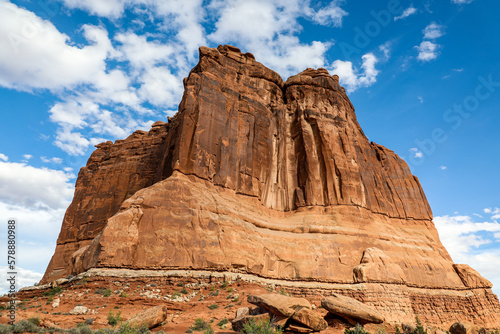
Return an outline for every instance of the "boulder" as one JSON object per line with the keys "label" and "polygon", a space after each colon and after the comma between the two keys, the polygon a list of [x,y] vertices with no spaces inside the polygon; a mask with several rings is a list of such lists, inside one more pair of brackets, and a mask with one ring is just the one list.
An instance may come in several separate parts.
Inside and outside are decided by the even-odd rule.
{"label": "boulder", "polygon": [[302,307],[295,311],[295,312],[291,317],[291,319],[315,331],[321,331],[327,328],[328,325],[324,318],[319,315],[310,309]]}
{"label": "boulder", "polygon": [[311,304],[306,299],[302,298],[298,298],[285,296],[280,294],[267,294],[263,295],[255,296],[250,294],[247,299],[248,302],[266,310],[272,314],[277,316],[286,317],[290,317],[294,314],[296,310],[300,308],[304,308],[311,309]]}
{"label": "boulder", "polygon": [[449,333],[452,334],[486,334],[489,332],[482,328],[477,326],[473,324],[466,322],[455,322],[450,326]]}
{"label": "boulder", "polygon": [[131,318],[128,322],[130,325],[137,326],[141,326],[145,325],[149,329],[155,327],[165,321],[167,317],[167,306],[156,306],[145,310],[137,314]]}
{"label": "boulder", "polygon": [[324,298],[321,303],[322,307],[330,312],[345,318],[348,320],[351,319],[362,324],[371,323],[379,324],[384,322],[384,318],[381,314],[371,307],[360,302],[352,298],[336,294],[333,294],[332,296]]}
{"label": "boulder", "polygon": [[88,313],[89,311],[89,309],[87,307],[83,306],[75,306],[69,313],[72,315],[83,315]]}

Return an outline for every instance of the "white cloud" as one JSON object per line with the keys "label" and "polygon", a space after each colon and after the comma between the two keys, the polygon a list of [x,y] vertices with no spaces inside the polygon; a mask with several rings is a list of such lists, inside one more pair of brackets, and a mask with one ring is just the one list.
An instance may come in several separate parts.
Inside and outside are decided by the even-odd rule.
{"label": "white cloud", "polygon": [[423,152],[422,152],[417,148],[411,148],[410,147],[409,152],[411,152],[415,158],[422,158],[423,156]]}
{"label": "white cloud", "polygon": [[352,62],[337,60],[332,63],[330,72],[339,75],[340,83],[343,85],[347,86],[347,91],[351,92],[361,87],[366,87],[371,85],[376,82],[376,78],[379,72],[376,70],[375,66],[378,60],[371,52],[362,56],[362,66],[361,64],[362,72],[354,68]]}
{"label": "white cloud", "polygon": [[461,5],[462,4],[468,4],[474,1],[475,0],[451,0],[452,3]]}
{"label": "white cloud", "polygon": [[311,15],[313,21],[321,25],[327,26],[342,27],[342,21],[343,17],[349,15],[346,11],[339,7],[338,1],[331,1],[327,7],[319,9],[319,10]]}
{"label": "white cloud", "polygon": [[40,159],[45,163],[53,163],[60,164],[64,161],[62,159],[57,157],[50,158],[44,157],[46,156],[41,156]]}
{"label": "white cloud", "polygon": [[86,25],[82,26],[83,34],[90,45],[79,48],[69,44],[70,40],[68,36],[59,32],[52,23],[37,16],[33,13],[8,2],[0,1],[0,56],[0,86],[28,91],[32,89],[42,88],[54,90],[65,89],[87,83],[94,84],[97,78],[104,76],[106,67],[105,60],[112,50],[106,31],[100,27]]}
{"label": "white cloud", "polygon": [[441,171],[442,170],[446,170],[447,168],[447,166],[440,166]]}
{"label": "white cloud", "polygon": [[24,159],[28,160],[32,158],[33,156],[29,154],[25,154],[23,155]]}
{"label": "white cloud", "polygon": [[444,26],[438,24],[434,22],[431,22],[423,31],[424,35],[424,39],[435,39],[440,37],[444,35]]}
{"label": "white cloud", "polygon": [[119,17],[123,14],[126,0],[108,0],[104,1],[100,0],[63,0],[64,4],[69,8],[76,9],[74,8],[81,9],[87,11],[92,14],[96,15],[110,18],[115,19]]}
{"label": "white cloud", "polygon": [[0,153],[0,160],[6,161],[5,162],[9,160],[8,158],[9,157],[4,154]]}
{"label": "white cloud", "polygon": [[394,17],[394,21],[396,21],[402,19],[403,19],[416,13],[417,13],[417,9],[411,5],[411,6],[404,10],[401,15],[397,16]]}
{"label": "white cloud", "polygon": [[416,47],[419,53],[417,58],[422,61],[426,62],[434,59],[437,58],[438,52],[438,45],[432,42],[428,41],[422,41],[420,45]]}
{"label": "white cloud", "polygon": [[492,211],[492,209],[490,208],[486,208],[482,210],[486,213],[491,213]]}
{"label": "white cloud", "polygon": [[[16,289],[18,290],[23,287],[28,286],[32,286],[40,281],[43,276],[43,274],[26,269],[21,268],[17,268],[16,285]],[[2,272],[2,279],[0,279],[0,295],[3,294],[8,293],[11,284],[5,280],[7,279],[6,274],[9,270],[6,266],[0,266],[0,272]]]}
{"label": "white cloud", "polygon": [[[497,237],[500,230],[500,223],[494,222],[476,222],[469,216],[447,216],[434,217],[434,221],[442,242],[450,254],[455,263],[464,263],[470,265],[494,284],[494,292],[500,293],[500,266],[494,264],[500,263],[500,244]],[[483,245],[488,245],[488,249],[482,249]],[[493,234],[493,238],[489,237]]]}
{"label": "white cloud", "polygon": [[382,52],[383,56],[383,60],[385,61],[389,60],[391,51],[391,47],[392,43],[388,41],[388,42],[385,43],[379,46],[379,50]]}
{"label": "white cloud", "polygon": [[417,97],[420,103],[423,103],[424,101],[423,97],[421,96],[419,96]]}
{"label": "white cloud", "polygon": [[304,17],[317,23],[340,26],[342,17],[348,14],[337,6],[337,2],[331,2],[328,7],[316,11],[311,8],[308,1],[298,0],[285,1],[281,0],[266,1],[260,0],[240,0],[229,2],[218,2],[212,6],[218,19],[215,23],[215,31],[208,36],[209,40],[225,44],[232,43],[245,50],[252,52],[258,60],[279,73],[286,78],[287,76],[298,73],[308,67],[325,67],[325,54],[332,43],[316,41],[307,44],[301,43],[296,35],[302,28],[298,21],[298,17]]}
{"label": "white cloud", "polygon": [[62,171],[45,168],[35,168],[24,163],[4,162],[0,162],[0,202],[12,205],[19,205],[25,207],[43,210],[46,209],[57,209],[66,208],[73,193],[73,186],[69,179],[68,174]]}

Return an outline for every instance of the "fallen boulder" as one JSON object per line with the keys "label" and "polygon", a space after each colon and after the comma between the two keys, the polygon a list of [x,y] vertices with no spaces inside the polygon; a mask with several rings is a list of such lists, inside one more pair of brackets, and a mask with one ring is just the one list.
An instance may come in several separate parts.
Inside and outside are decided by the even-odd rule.
{"label": "fallen boulder", "polygon": [[156,306],[145,310],[137,314],[130,319],[128,323],[133,326],[145,326],[149,329],[155,327],[165,321],[167,317],[167,306]]}
{"label": "fallen boulder", "polygon": [[319,315],[310,309],[304,307],[299,309],[292,315],[291,319],[315,331],[322,331],[328,327],[328,323]]}
{"label": "fallen boulder", "polygon": [[450,334],[486,334],[487,332],[485,329],[481,328],[470,323],[464,322],[454,322],[456,323],[452,324],[449,330]]}
{"label": "fallen boulder", "polygon": [[257,296],[249,295],[247,299],[248,302],[268,311],[269,312],[274,315],[285,317],[290,317],[294,314],[296,310],[303,307],[303,308],[312,309],[310,302],[303,298],[290,297],[279,294],[266,294]]}
{"label": "fallen boulder", "polygon": [[362,324],[371,323],[379,324],[384,322],[384,317],[378,312],[372,308],[352,298],[336,294],[333,294],[332,296],[324,298],[321,303],[322,307],[332,313],[341,316],[350,322],[353,320]]}

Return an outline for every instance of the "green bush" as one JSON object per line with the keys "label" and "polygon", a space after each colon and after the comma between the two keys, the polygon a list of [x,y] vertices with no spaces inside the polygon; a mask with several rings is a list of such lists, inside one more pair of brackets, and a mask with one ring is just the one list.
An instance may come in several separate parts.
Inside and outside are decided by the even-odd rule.
{"label": "green bush", "polygon": [[243,325],[240,333],[245,334],[280,334],[283,332],[282,328],[278,326],[278,327],[273,324],[271,320],[265,320],[261,319],[261,320],[250,319],[247,323]]}
{"label": "green bush", "polygon": [[416,318],[416,327],[413,333],[414,334],[427,334],[427,330],[423,327],[417,315]]}
{"label": "green bush", "polygon": [[39,329],[36,325],[31,322],[27,320],[22,320],[12,326],[10,326],[11,328],[12,333],[41,333],[41,329]]}
{"label": "green bush", "polygon": [[111,309],[108,314],[107,320],[108,318],[108,324],[112,326],[116,326],[119,322],[123,320],[121,317],[121,311],[118,311],[117,315],[116,313],[115,315]]}
{"label": "green bush", "polygon": [[400,330],[398,325],[396,323],[395,328],[395,334],[402,334]]}
{"label": "green bush", "polygon": [[207,307],[211,310],[217,309],[219,306],[220,305],[214,304],[210,305]]}
{"label": "green bush", "polygon": [[40,323],[40,317],[38,316],[33,316],[29,318],[28,319],[29,323],[30,322],[36,326],[38,326]]}
{"label": "green bush", "polygon": [[[151,332],[144,326],[137,327],[129,325],[128,323],[123,323],[119,328],[115,329],[101,329],[95,332],[95,334],[151,334]],[[162,332],[160,332],[155,333],[158,334]]]}
{"label": "green bush", "polygon": [[346,334],[369,334],[363,327],[363,326],[358,323],[353,329],[346,328],[344,332]]}
{"label": "green bush", "polygon": [[196,318],[198,319],[195,319],[195,322],[190,328],[191,331],[203,331],[207,330],[210,326],[210,324],[204,320],[200,318]]}
{"label": "green bush", "polygon": [[61,293],[64,290],[60,287],[55,287],[49,290],[50,291],[45,291],[43,294],[43,296],[54,296]]}
{"label": "green bush", "polygon": [[188,294],[189,292],[187,289],[184,288],[179,292],[183,294]]}
{"label": "green bush", "polygon": [[217,326],[221,327],[228,323],[228,320],[225,318],[223,319],[217,323]]}

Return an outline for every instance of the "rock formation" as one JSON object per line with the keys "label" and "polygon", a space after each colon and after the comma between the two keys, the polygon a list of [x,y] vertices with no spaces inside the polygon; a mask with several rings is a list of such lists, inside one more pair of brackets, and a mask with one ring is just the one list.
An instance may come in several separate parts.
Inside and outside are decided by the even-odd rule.
{"label": "rock formation", "polygon": [[367,139],[357,121],[354,109],[336,75],[332,76],[324,69],[308,69],[284,82],[278,74],[258,63],[250,53],[243,54],[235,47],[221,45],[218,49],[200,48],[200,60],[184,81],[185,91],[178,113],[166,123],[156,122],[149,132],[137,131],[126,139],[100,144],[79,173],[73,201],[66,213],[55,253],[43,278],[42,283],[95,268],[112,268],[174,270],[198,270],[246,273],[291,284],[298,282],[316,282],[329,291],[355,297],[381,312],[387,321],[413,320],[415,315],[430,323],[442,323],[465,319],[487,327],[500,326],[500,305],[490,283],[469,267],[455,265],[440,241],[432,220],[432,213],[417,177],[412,175],[406,163],[392,151]]}

